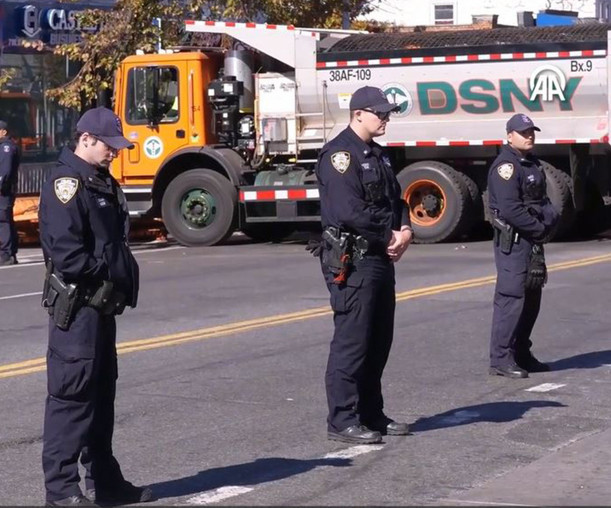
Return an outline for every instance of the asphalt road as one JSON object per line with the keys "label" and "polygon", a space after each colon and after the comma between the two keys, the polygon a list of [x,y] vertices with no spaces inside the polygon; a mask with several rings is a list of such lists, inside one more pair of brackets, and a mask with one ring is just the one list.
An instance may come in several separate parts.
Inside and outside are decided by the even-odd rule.
{"label": "asphalt road", "polygon": [[[518,381],[487,375],[488,344],[495,274],[490,241],[412,247],[397,267],[397,304],[395,341],[383,381],[387,414],[413,424],[413,436],[386,438],[382,445],[355,447],[326,440],[326,406],[323,378],[332,326],[327,294],[318,266],[298,240],[281,244],[254,244],[236,236],[227,246],[188,249],[159,243],[136,246],[142,284],[139,306],[119,317],[119,377],[114,451],[129,481],[152,486],[158,505],[199,504],[240,505],[604,505],[611,499],[611,398],[611,355],[608,306],[611,283],[611,251],[608,239],[548,245],[550,280],[544,291],[542,310],[533,335],[535,354],[555,370]],[[46,383],[44,365],[47,319],[39,300],[44,270],[39,249],[20,250],[21,265],[0,268],[0,505],[35,505],[45,502],[41,464],[41,433]]]}

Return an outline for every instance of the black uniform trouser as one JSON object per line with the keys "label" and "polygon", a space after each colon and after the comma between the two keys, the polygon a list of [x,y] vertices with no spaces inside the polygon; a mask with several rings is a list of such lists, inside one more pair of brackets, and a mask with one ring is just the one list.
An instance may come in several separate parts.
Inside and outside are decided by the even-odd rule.
{"label": "black uniform trouser", "polygon": [[13,215],[13,209],[15,201],[15,196],[13,195],[8,196],[4,195],[0,195],[0,259],[5,259],[10,257],[16,255],[18,248],[18,237]]}
{"label": "black uniform trouser", "polygon": [[47,356],[48,395],[46,401],[44,421],[42,458],[47,500],[52,501],[80,494],[78,464],[79,458],[86,471],[85,487],[99,490],[110,488],[123,480],[120,468],[112,452],[112,439],[114,424],[114,407],[117,373],[116,338],[116,325],[114,316],[102,316],[92,308],[84,307],[78,311],[74,321],[67,331],[59,329],[51,319],[49,326],[49,346]]}
{"label": "black uniform trouser", "polygon": [[327,421],[329,430],[341,431],[350,426],[375,420],[383,416],[383,400],[381,388],[381,379],[389,354],[393,338],[395,303],[394,265],[385,257],[367,257],[357,263],[356,270],[350,274],[346,285],[338,286],[331,282],[332,276],[323,270],[330,294],[331,306],[334,312],[334,335],[331,343],[325,379],[329,412]]}
{"label": "black uniform trouser", "polygon": [[490,345],[490,365],[494,367],[506,366],[515,362],[529,359],[532,344],[530,337],[540,309],[542,289],[530,290],[525,288],[526,275],[528,268],[529,253],[532,247],[531,243],[522,238],[518,244],[514,244],[510,254],[503,254],[495,245],[495,258],[497,269],[497,280],[494,297],[492,327]]}

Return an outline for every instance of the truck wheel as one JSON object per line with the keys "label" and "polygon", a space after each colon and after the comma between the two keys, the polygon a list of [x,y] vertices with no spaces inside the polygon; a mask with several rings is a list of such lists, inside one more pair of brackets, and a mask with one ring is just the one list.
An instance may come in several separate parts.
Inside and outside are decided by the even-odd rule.
{"label": "truck wheel", "polygon": [[180,243],[187,246],[215,245],[223,241],[231,235],[235,227],[237,195],[236,190],[229,180],[222,175],[212,170],[206,169],[192,169],[177,176],[168,186],[162,198],[162,217],[165,225],[171,235]]}
{"label": "truck wheel", "polygon": [[585,184],[585,208],[578,213],[574,230],[580,237],[587,238],[599,233],[609,226],[609,219],[607,209],[605,205],[604,199],[596,184],[592,181],[588,179]]}
{"label": "truck wheel", "polygon": [[540,161],[546,175],[546,185],[547,193],[552,203],[561,216],[553,232],[550,236],[551,240],[564,238],[570,231],[575,221],[576,216],[573,201],[571,187],[571,177],[566,173],[544,161]]}
{"label": "truck wheel", "polygon": [[465,232],[470,225],[469,212],[471,201],[471,196],[468,188],[461,174],[446,164],[434,161],[421,161],[410,165],[403,169],[397,176],[404,198],[409,205],[412,224],[415,231],[415,243],[435,243],[453,239]]}
{"label": "truck wheel", "polygon": [[279,242],[293,233],[295,230],[294,226],[286,224],[247,223],[241,228],[241,231],[252,239],[259,242],[271,242],[275,243]]}

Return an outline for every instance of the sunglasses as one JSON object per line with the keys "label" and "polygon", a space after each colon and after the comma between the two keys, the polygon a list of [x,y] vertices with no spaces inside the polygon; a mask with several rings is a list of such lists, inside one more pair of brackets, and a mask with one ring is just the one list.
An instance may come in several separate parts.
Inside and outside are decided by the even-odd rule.
{"label": "sunglasses", "polygon": [[361,111],[365,111],[374,114],[378,119],[382,121],[386,121],[390,119],[391,112],[378,112],[368,109],[364,109]]}

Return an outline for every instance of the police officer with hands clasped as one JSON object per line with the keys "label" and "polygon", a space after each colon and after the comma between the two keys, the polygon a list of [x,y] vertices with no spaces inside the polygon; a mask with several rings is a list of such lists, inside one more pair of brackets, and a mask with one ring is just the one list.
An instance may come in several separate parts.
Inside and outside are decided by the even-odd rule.
{"label": "police officer with hands clasped", "polygon": [[546,180],[540,161],[531,153],[535,143],[535,132],[540,130],[527,115],[517,114],[509,119],[506,126],[508,143],[503,148],[491,167],[488,176],[489,205],[495,234],[494,241],[494,251],[497,270],[490,348],[490,374],[516,378],[527,378],[529,372],[541,372],[550,370],[548,365],[537,360],[531,352],[530,336],[540,309],[542,289],[548,279],[543,246],[557,222],[559,217],[546,193]]}
{"label": "police officer with hands clasped", "polygon": [[[47,269],[42,301],[50,315],[47,372],[48,395],[45,408],[42,457],[47,505],[59,506],[130,503],[148,501],[152,496],[150,489],[137,487],[125,480],[112,450],[117,366],[115,315],[122,313],[125,306],[136,307],[138,292],[138,266],[128,246],[129,217],[124,196],[117,182],[109,173],[109,165],[121,149],[134,147],[123,135],[120,119],[109,109],[101,107],[86,111],[77,124],[76,147],[74,151],[64,148],[54,169],[43,186],[39,210],[40,238]],[[78,459],[85,468],[86,497],[79,487]]]}
{"label": "police officer with hands clasped", "polygon": [[393,262],[399,261],[413,239],[408,210],[388,158],[373,138],[383,135],[391,115],[398,107],[388,101],[382,90],[367,86],[355,91],[350,100],[350,125],[321,149],[316,171],[319,184],[323,233],[320,247],[309,249],[321,256],[322,271],[329,291],[335,327],[329,355],[325,379],[329,413],[327,421],[329,439],[352,443],[376,443],[382,441],[382,435],[408,435],[408,424],[396,422],[384,414],[381,380],[393,339],[395,300],[395,276]]}
{"label": "police officer with hands clasped", "polygon": [[13,209],[16,195],[17,181],[19,162],[19,153],[17,147],[13,142],[8,135],[9,129],[7,122],[0,120],[0,266],[12,265],[17,264],[16,254],[18,249],[18,238],[13,216]]}

